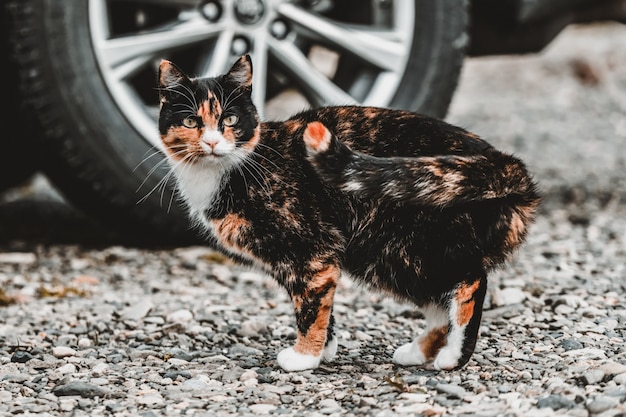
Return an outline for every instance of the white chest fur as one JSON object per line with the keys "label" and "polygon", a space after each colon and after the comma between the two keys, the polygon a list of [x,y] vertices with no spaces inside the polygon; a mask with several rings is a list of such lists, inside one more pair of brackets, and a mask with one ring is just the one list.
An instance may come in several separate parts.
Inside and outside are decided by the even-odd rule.
{"label": "white chest fur", "polygon": [[175,172],[180,192],[190,211],[190,214],[195,221],[199,221],[206,228],[208,227],[204,214],[212,205],[217,194],[224,182],[227,171],[217,163],[201,162],[194,164],[186,164],[175,167]]}

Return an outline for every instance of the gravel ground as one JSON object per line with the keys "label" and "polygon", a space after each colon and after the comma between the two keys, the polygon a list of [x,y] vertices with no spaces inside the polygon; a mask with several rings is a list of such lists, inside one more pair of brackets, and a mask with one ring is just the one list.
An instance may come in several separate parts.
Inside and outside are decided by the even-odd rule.
{"label": "gravel ground", "polygon": [[412,307],[373,294],[344,279],[335,300],[340,340],[337,360],[314,371],[287,374],[276,367],[275,354],[295,339],[291,307],[286,294],[265,276],[233,264],[207,248],[197,247],[151,250],[118,246],[36,245],[24,240],[4,245],[0,257],[0,415],[144,416],[175,415],[401,416],[406,415],[443,416],[626,416],[626,303],[622,295],[626,289],[626,182],[624,145],[626,141],[626,26],[600,25],[568,28],[544,53],[530,56],[469,59],[448,119],[480,133],[498,147],[516,153],[528,162],[547,197],[527,244],[507,267],[492,276],[477,351],[466,368],[451,372],[396,367],[391,363],[392,352],[425,326]]}

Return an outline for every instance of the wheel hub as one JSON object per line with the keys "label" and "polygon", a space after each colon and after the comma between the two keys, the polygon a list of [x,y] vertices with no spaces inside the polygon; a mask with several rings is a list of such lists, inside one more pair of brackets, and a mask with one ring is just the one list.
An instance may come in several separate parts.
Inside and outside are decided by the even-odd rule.
{"label": "wheel hub", "polygon": [[256,23],[260,21],[263,17],[265,13],[266,9],[264,2],[261,0],[235,0],[234,7],[235,15],[239,22],[247,25],[251,25]]}

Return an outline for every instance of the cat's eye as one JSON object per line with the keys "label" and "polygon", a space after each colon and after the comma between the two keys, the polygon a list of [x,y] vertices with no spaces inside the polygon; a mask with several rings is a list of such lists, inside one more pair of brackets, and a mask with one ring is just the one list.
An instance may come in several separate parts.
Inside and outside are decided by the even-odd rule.
{"label": "cat's eye", "polygon": [[187,127],[188,128],[194,128],[198,126],[198,122],[196,118],[192,117],[186,117],[182,122],[183,126]]}
{"label": "cat's eye", "polygon": [[230,115],[223,118],[223,124],[226,126],[231,126],[235,125],[238,121],[239,120],[238,116],[234,115]]}

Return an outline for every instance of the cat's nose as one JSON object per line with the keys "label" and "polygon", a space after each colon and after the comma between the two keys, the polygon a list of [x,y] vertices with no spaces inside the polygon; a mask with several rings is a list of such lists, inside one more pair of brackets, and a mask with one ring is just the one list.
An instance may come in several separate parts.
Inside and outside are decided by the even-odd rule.
{"label": "cat's nose", "polygon": [[208,145],[211,149],[214,149],[218,143],[220,141],[217,139],[203,139],[203,142]]}
{"label": "cat's nose", "polygon": [[221,138],[218,132],[210,131],[207,132],[206,131],[202,137],[202,140],[205,144],[209,146],[211,150],[215,149],[215,148],[218,144],[220,142]]}

